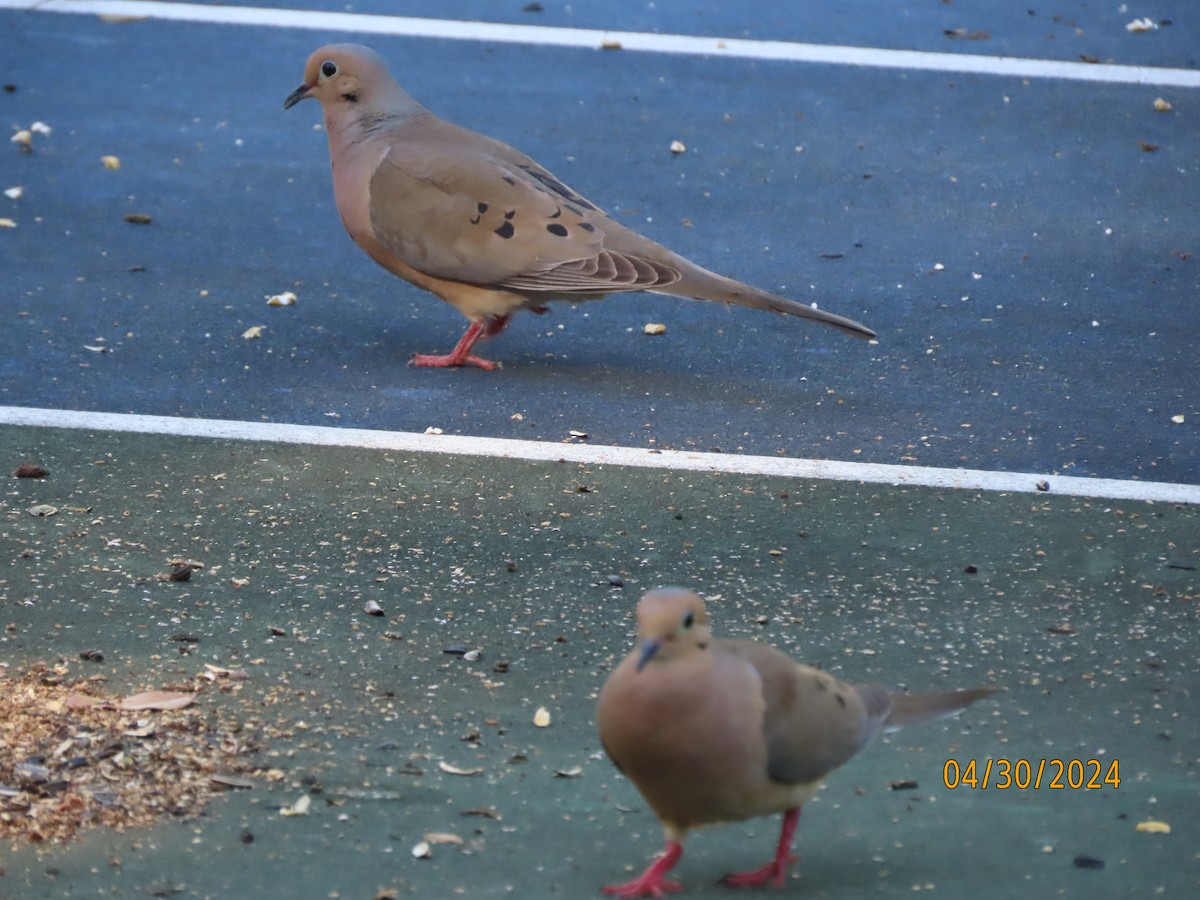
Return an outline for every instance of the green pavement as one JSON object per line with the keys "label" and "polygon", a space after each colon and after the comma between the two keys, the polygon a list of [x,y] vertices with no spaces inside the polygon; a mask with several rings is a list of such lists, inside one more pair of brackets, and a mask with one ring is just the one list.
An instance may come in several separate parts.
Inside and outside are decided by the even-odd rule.
{"label": "green pavement", "polygon": [[[1200,879],[1197,833],[1200,558],[1200,507],[984,493],[56,429],[1,427],[0,660],[10,671],[61,660],[74,676],[102,675],[114,695],[192,682],[210,665],[247,671],[236,690],[204,689],[197,708],[242,722],[264,777],[213,799],[202,816],[119,833],[92,830],[70,845],[3,848],[0,897],[372,898],[382,888],[413,897],[589,897],[643,865],[661,844],[656,820],[603,756],[593,728],[594,696],[614,662],[631,644],[631,613],[641,590],[667,583],[704,592],[719,633],[768,639],[850,681],[880,681],[915,690],[990,683],[1008,689],[952,721],[892,735],[834,775],[804,813],[796,842],[802,860],[782,897],[1191,897]],[[942,771],[948,760],[1097,760],[1119,769],[1119,788],[946,788]],[[778,823],[762,820],[696,832],[677,872],[689,897],[735,897],[718,876],[768,859]],[[173,558],[203,564],[186,583],[159,580]],[[462,843],[433,843],[428,859],[411,852],[429,834],[454,834]],[[42,480],[8,476],[27,462],[50,471]],[[306,793],[313,800],[306,816],[280,815]],[[1172,825],[1170,835],[1136,830],[1149,818]],[[539,706],[551,714],[547,728],[532,723]],[[29,514],[40,503],[58,509],[52,517]]]}

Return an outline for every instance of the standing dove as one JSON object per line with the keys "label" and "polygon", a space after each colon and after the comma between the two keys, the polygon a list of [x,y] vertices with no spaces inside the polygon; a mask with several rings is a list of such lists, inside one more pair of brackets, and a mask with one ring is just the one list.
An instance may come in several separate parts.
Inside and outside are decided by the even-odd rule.
{"label": "standing dove", "polygon": [[814,795],[823,779],[852,757],[881,732],[954,714],[995,690],[986,688],[918,695],[899,694],[879,686],[850,686],[818,669],[799,664],[774,647],[756,641],[712,639],[705,606],[697,594],[673,587],[648,592],[638,604],[638,646],[616,667],[600,693],[597,720],[602,743],[615,764],[636,786],[664,826],[665,852],[637,879],[602,889],[623,898],[661,896],[682,886],[664,878],[682,856],[685,836],[691,827],[785,813],[774,860],[757,870],[725,876],[724,883],[736,886],[784,885],[801,805]]}
{"label": "standing dove", "polygon": [[615,292],[646,291],[745,306],[815,320],[861,338],[874,338],[876,333],[858,322],[771,294],[708,271],[616,222],[527,156],[500,142],[434,117],[397,84],[377,54],[360,44],[334,44],[317,49],[307,61],[303,83],[285,99],[285,109],[311,96],[321,102],[329,143],[336,204],[349,235],[376,263],[456,307],[472,323],[449,355],[414,355],[413,365],[441,367],[471,365],[493,370],[496,364],[471,353],[476,341],[502,332],[510,316],[521,308],[543,313],[547,301],[598,299]]}

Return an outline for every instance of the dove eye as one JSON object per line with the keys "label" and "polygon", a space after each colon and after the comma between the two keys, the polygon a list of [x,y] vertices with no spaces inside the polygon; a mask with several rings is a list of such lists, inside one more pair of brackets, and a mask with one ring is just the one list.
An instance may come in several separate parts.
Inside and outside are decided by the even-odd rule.
{"label": "dove eye", "polygon": [[684,629],[690,629],[694,625],[695,617],[693,612],[689,611],[685,616],[683,620],[683,625]]}
{"label": "dove eye", "polygon": [[331,61],[324,61],[321,66],[321,74],[327,78],[331,78],[337,74],[338,69],[335,63]]}

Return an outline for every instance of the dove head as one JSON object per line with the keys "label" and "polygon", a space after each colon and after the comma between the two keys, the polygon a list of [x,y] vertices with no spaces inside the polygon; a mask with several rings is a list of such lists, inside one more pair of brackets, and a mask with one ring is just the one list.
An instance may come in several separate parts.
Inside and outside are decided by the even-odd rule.
{"label": "dove head", "polygon": [[378,55],[366,46],[354,44],[333,44],[321,47],[310,56],[306,64],[304,82],[286,98],[284,105],[285,109],[311,97],[320,101],[328,116],[341,112],[349,113],[358,110],[403,113],[417,105],[395,81]]}
{"label": "dove head", "polygon": [[638,632],[640,642],[638,672],[652,662],[667,662],[707,648],[711,639],[707,613],[703,601],[693,592],[678,588],[661,588],[649,592],[642,597],[637,610]]}

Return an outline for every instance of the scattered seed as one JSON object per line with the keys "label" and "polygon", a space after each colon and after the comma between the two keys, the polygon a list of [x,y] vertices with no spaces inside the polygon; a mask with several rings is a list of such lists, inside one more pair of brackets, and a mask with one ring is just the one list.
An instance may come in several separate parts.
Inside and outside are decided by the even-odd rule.
{"label": "scattered seed", "polygon": [[364,605],[364,612],[369,615],[379,617],[385,616],[384,610],[380,604],[373,600],[368,600]]}
{"label": "scattered seed", "polygon": [[311,798],[309,794],[304,794],[297,799],[292,805],[281,808],[280,812],[284,817],[301,816],[307,815],[311,804]]}
{"label": "scattered seed", "polygon": [[577,778],[581,776],[583,772],[582,767],[576,766],[569,769],[563,770],[556,769],[554,772],[554,777],[559,778]]}
{"label": "scattered seed", "polygon": [[551,723],[551,714],[544,706],[538,708],[533,718],[533,723],[536,727],[543,728],[548,727]]}
{"label": "scattered seed", "polygon": [[1037,490],[1042,491],[1050,491],[1050,485],[1048,481],[1044,479],[1037,481],[1036,486]]}
{"label": "scattered seed", "polygon": [[128,213],[123,216],[125,222],[132,224],[147,225],[152,223],[152,218],[150,215],[142,213]]}
{"label": "scattered seed", "polygon": [[39,504],[32,507],[28,510],[29,514],[35,517],[47,517],[54,516],[58,511],[57,507],[47,504]]}
{"label": "scattered seed", "polygon": [[432,851],[430,843],[426,841],[421,841],[414,845],[411,850],[412,856],[416,859],[429,859],[432,855]]}
{"label": "scattered seed", "polygon": [[120,158],[114,155],[106,155],[101,157],[101,162],[105,169],[112,170],[118,170],[121,166]]}
{"label": "scattered seed", "polygon": [[18,467],[12,474],[18,478],[45,478],[49,473],[44,467],[34,464],[26,464]]}
{"label": "scattered seed", "polygon": [[105,657],[102,651],[92,649],[79,652],[79,658],[85,661],[96,662],[103,662]]}
{"label": "scattered seed", "polygon": [[438,765],[440,769],[448,774],[460,776],[474,776],[482,773],[483,768],[466,769],[455,766],[444,761],[439,761]]}
{"label": "scattered seed", "polygon": [[1165,822],[1154,820],[1148,820],[1137,823],[1135,827],[1137,832],[1142,833],[1165,834],[1171,833],[1171,826]]}
{"label": "scattered seed", "polygon": [[643,333],[647,335],[662,335],[666,333],[666,328],[665,324],[657,323],[647,323],[643,329]]}
{"label": "scattered seed", "polygon": [[1097,858],[1086,855],[1078,855],[1073,858],[1073,863],[1076,868],[1098,870],[1105,868],[1105,861]]}

